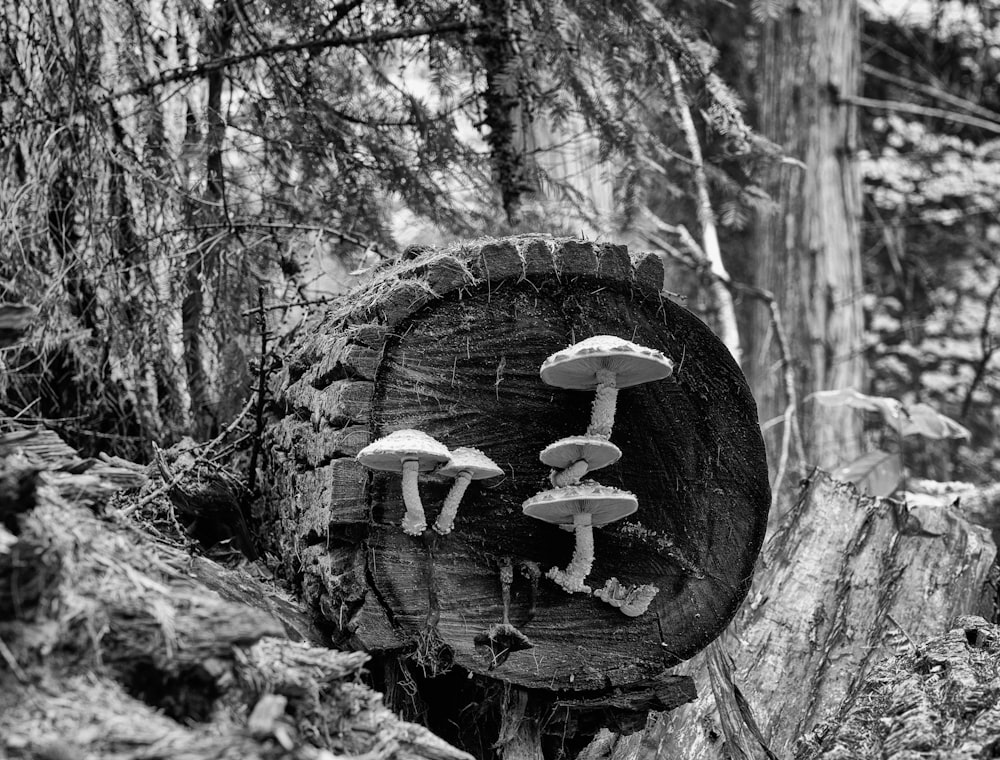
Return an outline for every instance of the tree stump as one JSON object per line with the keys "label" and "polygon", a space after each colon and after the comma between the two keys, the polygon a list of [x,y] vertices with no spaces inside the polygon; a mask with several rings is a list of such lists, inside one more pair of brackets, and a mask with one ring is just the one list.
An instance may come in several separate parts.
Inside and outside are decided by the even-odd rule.
{"label": "tree stump", "polygon": [[[553,695],[567,711],[645,715],[649,709],[669,709],[694,696],[688,682],[663,671],[698,652],[724,629],[747,591],[764,533],[769,503],[767,470],[754,402],[739,368],[721,343],[700,320],[662,295],[663,267],[656,255],[631,256],[620,246],[541,236],[522,236],[418,253],[381,269],[365,287],[346,296],[299,338],[276,382],[266,443],[264,519],[274,552],[338,637],[368,651],[411,650],[426,672],[451,664],[482,678]],[[596,589],[613,576],[628,584],[655,584],[660,590],[646,614],[631,619],[593,596],[566,593],[538,573],[568,563],[574,546],[571,534],[521,515],[524,499],[552,486],[538,453],[554,440],[586,430],[593,393],[552,388],[539,380],[539,365],[553,352],[595,334],[612,334],[664,352],[676,365],[668,380],[621,390],[612,441],[624,452],[618,463],[587,475],[600,483],[630,491],[638,497],[638,513],[595,532],[596,559],[589,581]],[[406,536],[399,527],[404,512],[399,474],[369,473],[353,458],[369,441],[401,428],[418,428],[450,447],[480,448],[504,469],[503,479],[470,484],[451,534]],[[502,658],[482,644],[481,634],[503,617],[498,567],[510,563],[515,569],[509,618],[534,644]],[[431,524],[452,481],[422,474],[419,489]]]}
{"label": "tree stump", "polygon": [[[996,549],[985,529],[968,523],[954,507],[904,503],[861,495],[854,486],[817,471],[804,486],[796,504],[782,518],[778,529],[768,538],[751,594],[738,614],[716,663],[702,654],[684,666],[695,676],[700,697],[651,725],[639,743],[633,736],[604,757],[614,760],[653,755],[681,760],[714,760],[725,757],[794,757],[800,742],[825,723],[838,724],[848,709],[868,710],[870,706],[859,687],[887,655],[915,650],[925,638],[940,634],[957,615],[992,614],[996,592]],[[842,757],[883,757],[859,752]]]}

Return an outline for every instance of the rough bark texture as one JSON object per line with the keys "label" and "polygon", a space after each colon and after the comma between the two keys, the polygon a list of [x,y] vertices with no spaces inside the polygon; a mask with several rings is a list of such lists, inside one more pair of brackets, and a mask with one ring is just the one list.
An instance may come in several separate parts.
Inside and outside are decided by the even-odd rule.
{"label": "rough bark texture", "polygon": [[[724,732],[709,687],[710,669],[693,659],[700,699],[666,716],[640,738],[619,743],[603,757],[624,758],[661,756],[678,759],[766,756],[753,731],[780,759],[794,756],[799,740],[843,712],[843,704],[855,704],[860,686],[878,662],[900,647],[941,632],[957,615],[992,611],[994,589],[990,586],[995,549],[985,530],[969,524],[951,507],[907,507],[892,501],[859,496],[855,489],[819,473],[812,479],[774,537],[767,542],[752,591],[725,640],[730,661],[711,668],[713,677],[730,680],[723,686],[734,695],[736,731]],[[735,744],[727,744],[726,737],[737,737]]]}
{"label": "rough bark texture", "polygon": [[509,0],[478,0],[477,5],[486,27],[476,38],[476,49],[485,74],[486,86],[481,95],[484,105],[484,123],[488,128],[486,139],[489,144],[494,183],[500,191],[502,205],[508,222],[515,226],[520,220],[523,195],[538,190],[528,168],[526,132],[530,132],[530,118],[522,101],[526,89],[519,80],[518,68],[520,64],[510,18],[512,11]]}
{"label": "rough bark texture", "polygon": [[[368,754],[389,760],[471,760],[420,726],[401,721],[384,706],[379,695],[357,682],[368,655],[326,649],[297,606],[247,569],[231,570],[155,538],[142,525],[113,512],[99,517],[115,484],[93,474],[69,472],[62,451],[48,461],[37,452],[54,446],[32,447],[33,437],[0,437],[0,486],[17,481],[17,489],[0,487],[0,758],[184,758],[291,758],[306,760]],[[290,641],[296,633],[312,640]]]}
{"label": "rough bark texture", "polygon": [[[612,690],[642,692],[623,699],[664,710],[690,697],[690,690],[663,670],[696,653],[723,629],[746,592],[766,522],[769,494],[755,407],[741,373],[722,344],[694,316],[661,297],[663,270],[656,256],[629,257],[623,247],[526,235],[427,253],[382,272],[363,290],[349,296],[306,334],[291,354],[276,391],[275,418],[268,429],[267,510],[274,551],[338,633],[366,650],[409,650],[426,667],[435,653],[479,676],[579,699],[605,699],[589,708],[613,709]],[[601,332],[615,334],[666,352],[678,365],[672,379],[621,391],[612,440],[624,451],[619,463],[593,473],[594,480],[635,492],[641,505],[635,516],[595,531],[596,559],[591,579],[597,587],[612,575],[627,583],[654,583],[662,589],[645,615],[630,619],[592,597],[565,594],[536,571],[567,564],[573,549],[572,535],[521,515],[522,501],[549,486],[537,453],[556,439],[585,430],[593,393],[554,389],[540,382],[537,370],[549,353]],[[403,512],[399,476],[365,472],[352,457],[373,438],[407,426],[422,429],[447,445],[480,447],[509,474],[499,483],[470,484],[452,534],[409,538],[398,528]],[[475,638],[503,617],[498,565],[509,560],[516,569],[510,619],[535,645],[500,661]],[[452,483],[424,475],[419,486],[431,521]]]}
{"label": "rough bark texture", "polygon": [[948,633],[908,648],[906,652],[882,662],[871,673],[837,720],[821,727],[797,756],[803,760],[915,760],[919,758],[950,758],[954,760],[975,760],[1000,757],[1000,629],[980,617],[965,616],[956,620]]}
{"label": "rough bark texture", "polygon": [[[856,0],[813,0],[783,4],[778,17],[764,24],[760,45],[758,108],[760,133],[777,143],[793,161],[776,166],[765,186],[781,210],[760,219],[753,238],[754,284],[775,293],[789,335],[800,400],[813,391],[857,387],[863,383],[860,239],[860,185],[855,164],[856,110],[841,98],[857,92],[859,51]],[[810,462],[829,468],[850,461],[860,453],[860,418],[854,410],[825,407],[809,404],[802,411]],[[767,311],[757,306],[745,338],[749,341],[747,371],[764,422],[781,416],[786,404]],[[779,425],[768,442],[769,450],[776,453],[782,430]]]}

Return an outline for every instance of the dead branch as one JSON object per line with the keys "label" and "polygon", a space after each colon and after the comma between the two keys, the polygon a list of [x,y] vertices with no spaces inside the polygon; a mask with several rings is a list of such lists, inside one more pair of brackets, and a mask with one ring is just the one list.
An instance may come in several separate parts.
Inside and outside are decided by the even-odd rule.
{"label": "dead branch", "polygon": [[671,57],[667,55],[666,62],[670,78],[670,84],[680,123],[693,164],[693,175],[697,198],[697,216],[702,229],[702,254],[715,277],[711,287],[718,304],[721,338],[738,364],[741,360],[740,338],[732,296],[725,286],[729,276],[722,259],[717,232],[700,145],[677,65]]}
{"label": "dead branch", "polygon": [[256,397],[252,396],[232,421],[217,437],[200,447],[199,455],[188,465],[180,469],[160,487],[146,495],[143,499],[120,510],[118,515],[125,517],[146,506],[178,485],[196,466],[209,461],[212,450],[235,430],[254,405]]}

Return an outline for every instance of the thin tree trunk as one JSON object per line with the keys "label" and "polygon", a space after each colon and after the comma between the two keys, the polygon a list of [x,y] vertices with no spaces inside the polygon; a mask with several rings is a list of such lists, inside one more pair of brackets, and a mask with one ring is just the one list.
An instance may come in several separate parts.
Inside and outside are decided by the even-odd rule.
{"label": "thin tree trunk", "polygon": [[510,29],[510,0],[480,0],[479,7],[487,27],[477,38],[479,53],[486,79],[486,90],[483,94],[485,124],[490,128],[486,139],[490,147],[494,181],[500,192],[503,208],[508,222],[514,226],[519,221],[523,193],[533,190],[533,183],[529,181],[526,160],[525,130],[523,121],[526,117],[522,106],[519,83],[512,74],[517,53]]}
{"label": "thin tree trunk", "polygon": [[[187,376],[196,436],[203,438],[213,435],[218,425],[208,369],[205,362],[206,356],[204,319],[206,311],[206,281],[217,271],[218,259],[217,246],[210,240],[201,246],[194,247],[188,255],[186,273],[186,293],[182,306],[182,318]],[[207,184],[201,212],[215,216],[225,216],[225,192],[222,156],[226,125],[222,106],[226,77],[225,68],[211,69],[206,79],[208,84],[206,151]],[[236,18],[236,11],[233,2],[226,2],[219,9],[214,26],[208,33],[209,58],[220,58],[228,53]]]}
{"label": "thin tree trunk", "polygon": [[[753,273],[758,286],[774,293],[789,330],[792,355],[800,357],[796,372],[801,399],[818,390],[862,386],[865,370],[860,352],[862,324],[859,237],[860,191],[855,162],[855,110],[847,101],[858,90],[859,52],[858,10],[855,0],[820,0],[788,3],[778,18],[765,23],[760,40],[759,130],[782,147],[788,159],[773,169],[766,187],[778,204],[778,212],[760,218],[755,228]],[[829,468],[854,458],[861,452],[860,421],[854,410],[807,406],[802,420],[810,462]],[[746,368],[759,405],[762,424],[782,415],[786,404],[766,312],[757,310],[746,337],[750,343]],[[782,432],[779,424],[768,437],[769,452],[776,453]]]}

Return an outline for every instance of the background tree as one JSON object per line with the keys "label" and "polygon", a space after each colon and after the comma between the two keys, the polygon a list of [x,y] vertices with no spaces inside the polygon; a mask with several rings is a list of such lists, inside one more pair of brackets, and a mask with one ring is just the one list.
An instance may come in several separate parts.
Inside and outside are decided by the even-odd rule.
{"label": "background tree", "polygon": [[[624,3],[609,14],[589,3],[490,2],[471,7],[435,0],[408,4],[404,12],[391,3],[287,4],[244,5],[108,0],[86,6],[66,0],[4,9],[2,30],[4,63],[3,156],[9,167],[1,193],[5,249],[14,251],[5,274],[5,298],[37,300],[44,314],[36,332],[10,354],[4,398],[8,415],[53,423],[80,443],[110,443],[125,451],[187,432],[203,438],[238,411],[246,394],[254,322],[245,315],[261,285],[279,301],[313,300],[345,285],[344,272],[378,250],[386,256],[398,248],[394,232],[417,221],[437,229],[432,238],[516,228],[553,229],[537,202],[545,189],[585,207],[582,196],[534,159],[545,143],[526,151],[525,128],[540,122],[557,129],[571,120],[595,136],[599,159],[606,160],[624,216],[634,213],[642,194],[644,156],[660,141],[636,106],[662,89],[665,61],[677,59],[686,86],[709,107],[740,121],[719,82],[709,79],[691,36],[646,3]],[[344,264],[331,282],[325,270],[338,261]],[[537,205],[522,213],[525,195]],[[295,310],[271,316],[296,318]]]}
{"label": "background tree", "polygon": [[[814,3],[779,3],[763,8],[755,97],[758,130],[781,147],[785,159],[768,170],[763,184],[778,208],[761,215],[753,228],[749,266],[753,283],[775,294],[787,328],[799,400],[818,390],[863,386],[864,364],[860,351],[863,327],[860,246],[860,181],[856,164],[857,140],[857,110],[850,100],[858,91],[860,56],[856,3],[851,0],[826,0]],[[861,451],[861,430],[857,415],[848,409],[830,409],[806,404],[802,410],[808,461],[827,467],[852,461]],[[780,378],[780,363],[768,312],[756,306],[747,334],[749,347],[746,366],[764,423],[781,417],[789,400]]]}

